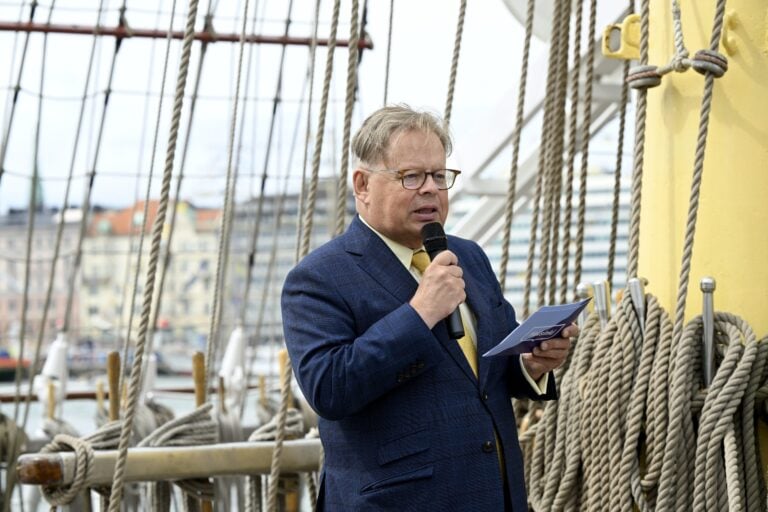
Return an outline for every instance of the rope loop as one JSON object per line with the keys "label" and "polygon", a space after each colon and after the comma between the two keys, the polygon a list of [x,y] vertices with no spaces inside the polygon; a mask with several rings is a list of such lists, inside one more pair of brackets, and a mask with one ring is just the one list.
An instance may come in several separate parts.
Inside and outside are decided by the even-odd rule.
{"label": "rope loop", "polygon": [[656,87],[661,84],[661,72],[660,74],[656,65],[642,65],[631,68],[627,76],[627,83],[634,89],[646,89]]}
{"label": "rope loop", "polygon": [[726,56],[718,52],[707,49],[704,49],[697,51],[691,62],[691,66],[698,72],[703,75],[710,73],[716,78],[722,77],[728,69],[728,61]]}
{"label": "rope loop", "polygon": [[66,434],[59,434],[54,437],[53,441],[42,448],[40,453],[50,453],[64,451],[75,451],[76,457],[75,473],[71,486],[41,486],[42,493],[46,500],[53,506],[62,506],[71,503],[82,490],[87,487],[94,457],[94,449],[89,441]]}

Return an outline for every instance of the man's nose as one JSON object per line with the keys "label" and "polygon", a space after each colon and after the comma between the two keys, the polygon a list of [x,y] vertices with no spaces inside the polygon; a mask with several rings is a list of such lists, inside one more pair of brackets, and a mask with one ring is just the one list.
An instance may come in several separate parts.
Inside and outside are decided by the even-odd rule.
{"label": "man's nose", "polygon": [[439,189],[432,173],[425,173],[425,181],[419,189],[419,193],[436,193]]}

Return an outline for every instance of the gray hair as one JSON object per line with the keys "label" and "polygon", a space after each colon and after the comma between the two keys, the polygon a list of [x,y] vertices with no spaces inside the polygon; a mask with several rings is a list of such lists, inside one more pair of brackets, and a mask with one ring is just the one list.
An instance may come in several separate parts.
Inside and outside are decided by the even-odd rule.
{"label": "gray hair", "polygon": [[448,156],[452,150],[452,145],[450,133],[438,116],[426,111],[419,112],[404,104],[397,104],[383,107],[374,112],[365,120],[353,139],[352,144],[352,151],[358,161],[372,164],[385,161],[388,155],[391,139],[393,135],[415,130],[436,135],[440,141]]}

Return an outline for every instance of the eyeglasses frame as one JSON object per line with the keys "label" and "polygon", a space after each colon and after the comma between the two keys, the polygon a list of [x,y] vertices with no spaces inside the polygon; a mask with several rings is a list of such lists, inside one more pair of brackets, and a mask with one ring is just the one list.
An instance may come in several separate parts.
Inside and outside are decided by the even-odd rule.
{"label": "eyeglasses frame", "polygon": [[[419,190],[426,182],[427,176],[431,176],[436,185],[439,190],[450,190],[456,182],[456,178],[461,174],[461,171],[456,169],[448,169],[450,168],[431,170],[431,171],[415,169],[404,169],[400,170],[392,169],[382,169],[376,170],[374,169],[360,168],[367,172],[376,172],[380,173],[383,172],[392,173],[397,175],[397,181],[400,181],[402,187],[406,190]],[[453,173],[453,180],[450,186],[444,188],[440,188],[434,178],[434,173],[441,171],[448,171]],[[404,183],[405,173],[410,172],[415,171],[424,176],[423,180],[419,186],[415,188],[407,188]]]}

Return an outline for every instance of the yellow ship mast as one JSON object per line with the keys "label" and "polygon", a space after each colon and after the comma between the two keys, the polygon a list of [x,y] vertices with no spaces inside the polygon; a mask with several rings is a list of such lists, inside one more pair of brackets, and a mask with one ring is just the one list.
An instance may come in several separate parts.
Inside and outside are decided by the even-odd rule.
{"label": "yellow ship mast", "polygon": [[[764,0],[729,0],[719,52],[728,57],[728,71],[715,81],[688,294],[686,320],[702,311],[702,295],[697,284],[702,277],[711,276],[717,281],[715,308],[742,316],[760,337],[768,333],[768,317],[765,306],[768,301],[768,202],[765,195],[768,190],[768,99],[768,14]],[[648,91],[647,123],[640,232],[639,275],[650,279],[647,291],[656,295],[668,311],[674,312],[688,210],[704,77],[691,69],[684,73],[671,73],[663,77],[661,85]],[[666,64],[675,52],[674,31],[668,0],[651,0],[649,62],[655,64]],[[692,55],[699,49],[708,48],[716,2],[681,2],[681,19],[686,46]]]}

